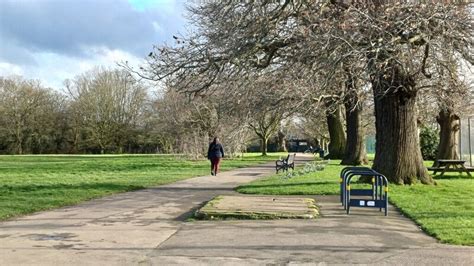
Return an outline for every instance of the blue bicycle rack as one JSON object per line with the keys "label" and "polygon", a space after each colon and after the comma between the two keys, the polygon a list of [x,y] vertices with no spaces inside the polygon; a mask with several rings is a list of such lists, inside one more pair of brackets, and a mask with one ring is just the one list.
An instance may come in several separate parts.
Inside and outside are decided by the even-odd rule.
{"label": "blue bicycle rack", "polygon": [[[341,172],[341,202],[349,215],[350,207],[360,207],[379,208],[380,210],[385,209],[385,216],[388,216],[388,181],[386,177],[379,173],[367,167],[346,167]],[[371,189],[351,189],[351,185],[352,178],[357,176],[360,177],[372,177],[372,184]],[[350,198],[353,196],[369,196],[371,199],[363,198]]]}
{"label": "blue bicycle rack", "polygon": [[346,206],[345,201],[346,195],[345,191],[346,187],[346,182],[347,178],[349,175],[353,175],[356,173],[361,173],[361,174],[365,173],[370,174],[368,173],[373,173],[373,169],[366,167],[346,167],[341,171],[340,178],[340,201],[345,210]]}

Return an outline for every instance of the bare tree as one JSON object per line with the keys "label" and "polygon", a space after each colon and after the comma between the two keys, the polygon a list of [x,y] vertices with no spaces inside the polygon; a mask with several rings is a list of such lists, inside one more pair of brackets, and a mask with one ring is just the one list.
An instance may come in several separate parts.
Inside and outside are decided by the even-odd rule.
{"label": "bare tree", "polygon": [[276,137],[277,151],[280,152],[286,152],[288,151],[286,143],[286,137],[287,135],[284,130],[284,126],[280,124],[280,128],[278,130]]}
{"label": "bare tree", "polygon": [[[366,164],[368,163],[365,144],[365,135],[364,128],[362,124],[362,118],[363,106],[362,97],[358,96],[359,91],[355,89],[350,89],[346,94],[345,104],[346,116],[346,123],[347,141],[345,147],[344,157],[341,164],[346,165],[355,165]],[[346,85],[348,87],[355,85]],[[355,82],[352,80],[347,82]]]}
{"label": "bare tree", "polygon": [[154,110],[153,114],[154,126],[154,135],[159,136],[160,139],[169,146],[168,150],[175,152],[190,154],[196,158],[203,158],[206,154],[209,142],[214,136],[218,136],[225,146],[227,155],[231,157],[234,153],[241,152],[244,148],[248,138],[247,115],[245,108],[233,102],[236,99],[224,94],[220,89],[204,97],[199,95],[185,94],[179,92],[172,88],[167,88],[154,102]]}
{"label": "bare tree", "polygon": [[361,8],[354,8],[353,11],[360,25],[364,22],[365,26],[358,29],[370,34],[365,34],[364,39],[355,40],[359,47],[363,47],[368,56],[368,69],[374,94],[377,133],[376,156],[373,167],[380,172],[386,174],[393,182],[411,184],[418,179],[425,183],[433,183],[423,164],[418,140],[415,103],[420,81],[432,77],[427,71],[427,64],[437,59],[430,50],[443,49],[445,53],[453,53],[457,51],[464,55],[473,46],[467,42],[461,41],[472,34],[472,22],[469,18],[469,14],[464,13],[455,7],[442,4],[428,6],[421,4],[402,4],[392,7],[388,5],[375,4],[367,7],[367,12],[361,12]]}
{"label": "bare tree", "polygon": [[346,142],[346,134],[345,134],[343,121],[344,121],[343,113],[344,107],[340,104],[330,99],[326,99],[326,114],[327,126],[329,134],[330,140],[329,147],[329,153],[326,158],[333,159],[342,159],[344,155]]}
{"label": "bare tree", "polygon": [[282,114],[273,111],[267,110],[262,110],[256,113],[254,118],[248,123],[250,127],[260,139],[262,155],[267,155],[267,151],[268,141],[272,135],[276,133],[282,118]]}
{"label": "bare tree", "polygon": [[301,131],[302,135],[308,139],[312,143],[319,146],[326,152],[328,151],[328,147],[329,137],[327,127],[327,123],[325,123],[326,118],[324,113],[314,111],[303,114],[296,115],[297,120],[294,125],[298,131]]}
{"label": "bare tree", "polygon": [[60,111],[60,107],[62,99],[60,95],[49,90],[41,86],[40,82],[35,80],[26,80],[19,77],[14,78],[0,78],[0,118],[1,127],[5,131],[3,135],[13,147],[10,150],[14,153],[21,154],[34,152],[38,153],[47,152],[53,152],[56,150],[54,137],[55,131],[55,120]]}
{"label": "bare tree", "polygon": [[[207,89],[213,84],[222,83],[230,76],[240,75],[244,72],[258,71],[265,68],[272,71],[297,65],[302,66],[324,76],[326,81],[319,86],[327,88],[333,87],[346,59],[350,58],[351,73],[362,73],[369,78],[374,99],[377,138],[374,168],[385,175],[394,183],[409,184],[419,181],[428,184],[433,182],[423,164],[418,140],[415,105],[418,91],[432,75],[430,66],[437,63],[439,51],[472,63],[473,28],[472,15],[465,7],[444,3],[433,3],[429,5],[423,3],[382,1],[288,1],[279,2],[251,2],[211,1],[190,8],[191,16],[198,34],[187,38],[178,37],[178,47],[157,47],[156,51],[150,54],[148,66],[140,73],[147,78],[157,80],[170,78],[178,88],[198,92]],[[192,78],[194,87],[181,81]]]}
{"label": "bare tree", "polygon": [[439,54],[438,59],[432,67],[437,71],[430,71],[436,74],[432,77],[431,81],[437,88],[435,92],[429,91],[424,94],[430,98],[432,102],[429,106],[433,107],[434,111],[438,113],[435,116],[440,129],[440,140],[436,157],[438,159],[459,159],[459,154],[458,150],[459,144],[460,116],[468,111],[466,107],[470,105],[471,96],[469,92],[470,82],[465,74],[472,74],[472,70],[468,67],[461,65],[463,61],[453,57],[453,54]]}
{"label": "bare tree", "polygon": [[144,106],[146,96],[146,92],[145,88],[133,79],[131,75],[124,71],[120,70],[95,69],[95,70],[78,76],[73,80],[67,83],[67,89],[71,98],[72,98],[74,107],[80,116],[81,120],[81,125],[85,130],[88,136],[88,141],[99,148],[101,153],[104,153],[107,149],[122,152],[124,141],[130,135],[130,129],[134,127],[138,118]]}

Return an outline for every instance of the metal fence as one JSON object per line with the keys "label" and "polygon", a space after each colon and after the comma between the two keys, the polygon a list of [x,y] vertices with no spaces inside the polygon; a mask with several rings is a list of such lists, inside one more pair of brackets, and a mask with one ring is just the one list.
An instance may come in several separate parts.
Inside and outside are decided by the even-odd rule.
{"label": "metal fence", "polygon": [[462,160],[465,160],[467,165],[474,166],[474,117],[469,117],[467,118],[462,118],[460,121],[460,133],[459,146],[460,156]]}

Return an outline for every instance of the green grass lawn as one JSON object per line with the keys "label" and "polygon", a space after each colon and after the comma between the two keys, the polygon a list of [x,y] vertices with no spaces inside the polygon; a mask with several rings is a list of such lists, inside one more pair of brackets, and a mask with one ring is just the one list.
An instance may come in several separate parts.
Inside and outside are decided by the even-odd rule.
{"label": "green grass lawn", "polygon": [[[57,155],[53,156],[0,156],[0,220],[30,213],[37,211],[75,204],[90,199],[110,194],[134,190],[164,184],[191,177],[210,174],[210,165],[207,160],[193,161],[177,155],[123,155],[81,156]],[[257,154],[245,154],[242,158],[225,159],[222,164],[222,170],[226,170],[253,165],[278,158],[282,154],[272,154],[266,157],[262,157]]]}
{"label": "green grass lawn", "polygon": [[[447,173],[443,178],[435,176],[437,186],[422,185],[404,186],[390,185],[389,201],[397,206],[402,212],[421,226],[424,231],[445,243],[464,245],[474,245],[474,178],[454,173]],[[339,165],[340,161],[334,160],[324,170],[287,179],[283,178],[281,174],[276,175],[241,186],[236,190],[242,193],[257,194],[292,195],[324,195],[339,194],[339,174],[343,166]],[[433,162],[426,162],[430,166]]]}

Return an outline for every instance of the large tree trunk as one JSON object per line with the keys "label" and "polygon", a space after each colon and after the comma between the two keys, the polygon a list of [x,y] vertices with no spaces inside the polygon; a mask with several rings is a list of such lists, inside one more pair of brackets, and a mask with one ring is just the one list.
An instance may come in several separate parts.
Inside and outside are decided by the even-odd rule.
{"label": "large tree trunk", "polygon": [[279,152],[287,152],[286,144],[286,140],[285,139],[286,135],[280,130],[279,129],[277,136],[277,148]]}
{"label": "large tree trunk", "polygon": [[268,140],[269,139],[263,136],[260,136],[261,140],[260,139],[261,143],[261,148],[262,156],[266,156],[267,154]]}
{"label": "large tree trunk", "polygon": [[347,139],[344,156],[341,165],[359,165],[368,163],[366,152],[365,141],[365,137],[361,123],[362,106],[358,98],[357,92],[353,89],[349,89],[347,92],[347,96],[345,101],[346,117],[346,125]]}
{"label": "large tree trunk", "polygon": [[344,132],[344,128],[342,120],[342,112],[340,107],[336,107],[338,108],[333,112],[328,111],[326,115],[327,122],[330,140],[328,148],[330,153],[325,157],[328,159],[343,159],[345,149],[346,137]]}
{"label": "large tree trunk", "polygon": [[327,140],[325,138],[321,138],[321,146],[325,152],[329,152],[327,151],[329,150]]}
{"label": "large tree trunk", "polygon": [[459,159],[458,146],[458,133],[460,129],[459,118],[452,110],[446,109],[442,109],[439,113],[437,117],[437,121],[440,126],[440,140],[437,154],[436,159]]}
{"label": "large tree trunk", "polygon": [[[404,88],[411,88],[401,82],[405,81],[400,77],[397,77],[392,80],[383,80],[382,84],[373,83],[376,121],[376,151],[373,168],[387,177],[390,182],[398,184],[411,184],[416,183],[418,179],[425,184],[429,184],[434,183],[432,179],[423,163],[419,142],[418,130],[416,119],[416,91]],[[402,84],[392,84],[394,79]],[[392,87],[388,88],[384,86],[388,84]],[[398,90],[392,90],[393,87],[398,88]]]}

